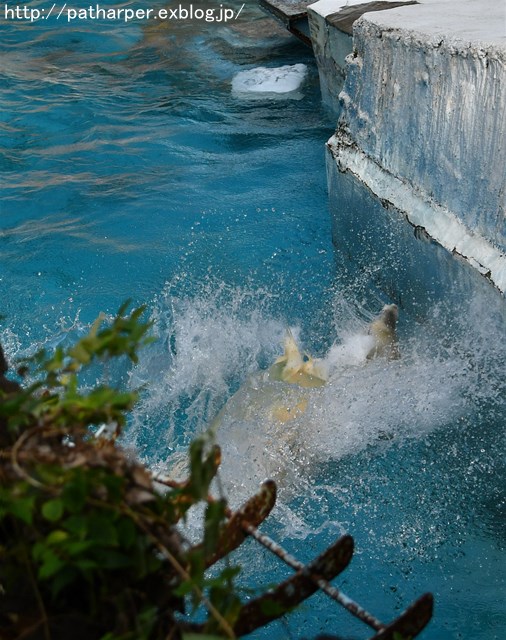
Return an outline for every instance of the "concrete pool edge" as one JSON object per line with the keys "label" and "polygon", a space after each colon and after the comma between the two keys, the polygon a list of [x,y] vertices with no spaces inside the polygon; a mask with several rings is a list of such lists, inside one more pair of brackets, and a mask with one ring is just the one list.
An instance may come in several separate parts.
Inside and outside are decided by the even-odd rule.
{"label": "concrete pool edge", "polygon": [[390,204],[403,214],[409,224],[424,231],[435,241],[453,254],[457,254],[491,281],[503,294],[506,290],[506,255],[489,243],[482,237],[469,231],[452,212],[437,204],[426,199],[411,186],[385,171],[365,154],[353,146],[344,144],[342,139],[335,135],[327,143],[328,154],[327,161],[336,163],[339,171],[343,173],[348,172],[361,182],[381,201]]}
{"label": "concrete pool edge", "polygon": [[424,228],[428,235],[452,253],[458,254],[484,275],[504,294],[506,290],[506,148],[502,142],[506,128],[506,31],[503,27],[504,11],[491,0],[472,2],[468,0],[431,0],[363,15],[354,25],[353,37],[336,28],[329,19],[349,4],[338,0],[322,0],[308,7],[309,24],[320,77],[323,101],[332,109],[341,111],[337,131],[327,145],[341,172],[349,171],[379,198],[387,201],[401,211],[412,225]]}

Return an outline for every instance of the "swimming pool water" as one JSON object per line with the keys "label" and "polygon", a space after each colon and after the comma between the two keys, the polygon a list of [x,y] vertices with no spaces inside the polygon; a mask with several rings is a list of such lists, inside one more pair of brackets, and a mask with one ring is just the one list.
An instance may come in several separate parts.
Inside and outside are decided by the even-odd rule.
{"label": "swimming pool water", "polygon": [[[278,353],[286,326],[297,327],[306,350],[322,357],[335,341],[344,345],[343,368],[329,386],[311,393],[307,414],[279,434],[270,422],[224,420],[220,435],[224,452],[223,480],[236,501],[250,494],[267,474],[280,483],[280,498],[266,530],[304,562],[320,552],[338,535],[349,531],[356,540],[356,556],[337,584],[377,616],[388,621],[425,590],[436,593],[436,613],[423,638],[490,640],[503,637],[506,628],[504,562],[504,448],[505,388],[504,302],[491,289],[456,287],[452,300],[426,298],[416,311],[401,304],[400,334],[403,359],[394,363],[375,362],[364,368],[349,365],[354,340],[389,297],[332,245],[323,147],[336,120],[321,108],[316,68],[311,53],[249,5],[234,24],[80,22],[70,25],[51,20],[31,24],[4,20],[0,24],[1,176],[0,286],[1,338],[10,358],[75,338],[102,311],[113,313],[127,297],[147,306],[160,340],[144,352],[138,368],[122,372],[132,386],[145,381],[149,386],[132,418],[127,440],[154,468],[169,469],[194,434],[202,431],[230,396],[257,370],[267,367]],[[310,68],[302,99],[244,100],[231,95],[232,76],[246,68],[302,63]],[[358,638],[367,637],[367,629],[320,595],[295,614],[254,635],[259,638],[311,637],[322,631]],[[250,543],[238,555],[248,561],[244,581],[254,585],[286,576],[286,571]],[[386,253],[374,262],[407,259]]]}

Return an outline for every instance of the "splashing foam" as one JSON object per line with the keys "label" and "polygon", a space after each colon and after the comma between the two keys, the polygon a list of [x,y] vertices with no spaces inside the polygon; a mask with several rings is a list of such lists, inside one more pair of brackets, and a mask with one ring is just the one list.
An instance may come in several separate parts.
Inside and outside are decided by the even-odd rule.
{"label": "splashing foam", "polygon": [[[152,434],[164,441],[169,450],[185,446],[194,435],[205,431],[212,419],[240,384],[264,362],[268,362],[273,358],[284,331],[283,325],[268,314],[269,294],[253,293],[245,289],[210,284],[203,287],[199,294],[192,296],[175,294],[169,285],[156,302],[153,314],[154,327],[159,337],[157,343],[143,353],[139,365],[132,373],[131,384],[137,386],[146,382],[149,386],[134,415],[128,439],[131,445],[137,442],[148,424]],[[154,455],[155,461],[159,463],[159,457]],[[148,458],[153,463],[153,453]]]}
{"label": "splashing foam", "polygon": [[[401,316],[399,328],[401,359],[390,362],[381,358],[365,361],[371,345],[366,326],[372,315],[349,304],[337,293],[335,304],[335,324],[329,328],[331,346],[323,356],[330,375],[326,386],[310,389],[269,379],[267,369],[281,353],[286,324],[272,313],[272,293],[208,282],[192,295],[180,292],[171,284],[154,302],[152,315],[159,340],[141,353],[140,363],[128,373],[131,387],[147,384],[124,438],[152,468],[184,477],[187,446],[193,437],[213,426],[223,454],[220,480],[234,507],[252,494],[265,477],[274,478],[280,487],[276,517],[288,537],[303,538],[326,526],[342,526],[329,516],[308,524],[307,515],[319,502],[322,511],[335,502],[355,504],[368,480],[355,475],[368,464],[360,458],[380,456],[393,445],[409,450],[409,444],[435,433],[455,432],[456,424],[471,430],[476,415],[481,423],[501,424],[506,416],[504,365],[506,358],[504,301],[477,294],[470,300],[435,305],[420,318]],[[37,345],[50,348],[84,334],[86,327],[77,318],[54,327],[54,334]],[[0,335],[10,361],[33,352],[34,346],[24,348],[16,333],[5,327]],[[301,328],[293,327],[297,342],[303,346],[298,334]],[[126,362],[117,377],[124,378]],[[487,449],[493,458],[497,447]],[[494,442],[502,435],[494,430]]]}
{"label": "splashing foam", "polygon": [[[401,360],[390,362],[381,358],[369,362],[364,359],[371,346],[366,323],[358,314],[347,314],[348,320],[325,357],[330,376],[326,386],[310,390],[268,379],[266,369],[280,353],[285,326],[270,314],[268,297],[253,291],[223,287],[210,287],[197,296],[176,296],[167,291],[159,298],[153,315],[161,339],[156,351],[149,352],[136,370],[132,382],[150,380],[148,390],[133,420],[134,442],[148,422],[157,447],[156,452],[146,453],[149,462],[159,468],[182,472],[183,451],[192,437],[212,425],[223,453],[221,481],[234,506],[253,493],[265,477],[275,478],[280,488],[279,509],[286,512],[295,496],[317,492],[326,468],[343,459],[353,457],[368,448],[383,447],[425,437],[433,431],[456,422],[460,417],[469,413],[477,398],[490,397],[493,379],[496,388],[502,354],[497,353],[498,340],[490,347],[490,337],[498,332],[497,319],[480,317],[482,306],[474,301],[460,313],[437,306],[419,323],[401,316]],[[306,535],[294,512],[284,520],[301,535]]]}
{"label": "splashing foam", "polygon": [[268,382],[264,373],[254,374],[227,404],[216,422],[217,439],[223,450],[222,478],[231,495],[239,502],[252,492],[259,482],[266,477],[274,477],[280,488],[280,499],[288,502],[304,488],[311,491],[311,484],[326,466],[347,456],[353,456],[376,443],[421,437],[457,418],[465,409],[467,401],[463,395],[464,381],[458,361],[439,361],[429,356],[425,359],[406,354],[404,360],[391,362],[381,359],[371,362],[365,361],[369,343],[369,335],[350,335],[349,340],[330,350],[329,358],[332,364],[330,378],[325,388],[302,389],[294,385]]}

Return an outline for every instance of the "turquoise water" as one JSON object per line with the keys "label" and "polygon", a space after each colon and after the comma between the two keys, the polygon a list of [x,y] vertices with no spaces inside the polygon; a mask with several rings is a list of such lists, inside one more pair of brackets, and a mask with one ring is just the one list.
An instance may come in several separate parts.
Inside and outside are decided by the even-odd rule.
{"label": "turquoise water", "polygon": [[[224,416],[218,435],[224,451],[223,484],[238,503],[266,476],[274,476],[281,487],[278,505],[265,529],[305,562],[345,531],[355,536],[357,550],[353,562],[337,584],[378,617],[389,620],[425,590],[435,592],[437,613],[423,638],[490,640],[505,636],[504,515],[505,320],[503,300],[480,284],[458,287],[444,299],[421,286],[414,303],[407,290],[401,299],[379,286],[376,271],[409,259],[393,242],[385,242],[385,252],[363,258],[362,230],[345,253],[332,245],[323,145],[336,123],[321,107],[316,68],[309,52],[249,5],[238,20],[228,25],[186,23],[57,22],[0,22],[1,151],[0,312],[6,316],[0,329],[2,341],[10,358],[76,338],[102,310],[112,314],[127,297],[146,305],[160,340],[144,353],[138,368],[117,372],[131,386],[146,381],[149,387],[132,418],[127,440],[153,468],[173,471],[193,434],[203,431],[229,397],[278,355],[286,326],[295,327],[306,350],[323,357],[333,344],[341,344],[336,371],[327,387],[309,392],[307,414],[281,429],[263,416]],[[231,95],[231,78],[243,69],[303,62],[310,70],[302,98],[247,101]],[[368,629],[319,595],[294,615],[254,636],[260,638],[311,637],[322,631],[363,639]],[[386,301],[400,303],[401,361],[357,366],[352,354],[367,323]],[[245,584],[253,585],[287,576],[286,570],[249,543],[238,557],[246,562]]]}

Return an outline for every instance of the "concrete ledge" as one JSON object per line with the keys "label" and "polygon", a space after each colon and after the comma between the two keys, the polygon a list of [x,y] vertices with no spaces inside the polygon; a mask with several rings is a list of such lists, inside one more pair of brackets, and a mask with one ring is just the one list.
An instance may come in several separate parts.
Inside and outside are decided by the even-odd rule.
{"label": "concrete ledge", "polygon": [[273,15],[287,26],[288,26],[291,20],[299,19],[307,15],[307,5],[311,3],[311,0],[259,0],[259,5]]}
{"label": "concrete ledge", "polygon": [[308,19],[313,49],[318,68],[322,98],[323,103],[332,111],[337,113],[339,109],[338,96],[343,87],[346,73],[346,57],[352,52],[353,41],[351,36],[330,25],[326,20],[327,15],[334,13],[337,5],[344,4],[333,0],[322,0],[308,7]]}
{"label": "concrete ledge", "polygon": [[[414,225],[425,228],[432,238],[449,250],[463,256],[502,291],[506,291],[506,55],[505,7],[493,0],[422,0],[417,4],[364,14],[354,25],[352,53],[347,56],[343,70],[347,78],[339,97],[341,112],[337,133],[329,144],[340,171],[350,171],[376,194],[401,210]],[[336,45],[350,37],[328,22],[328,16],[338,13],[344,3],[337,0],[322,0],[309,8],[310,22],[316,54],[324,59],[319,72],[324,78],[322,90],[330,101],[336,102],[343,55]]]}
{"label": "concrete ledge", "polygon": [[286,27],[286,29],[292,33],[306,44],[311,46],[311,41],[308,24],[307,15],[307,7],[313,0],[259,0],[260,7],[273,16]]}
{"label": "concrete ledge", "polygon": [[381,11],[407,5],[418,4],[418,0],[384,0],[374,1],[362,2],[357,4],[348,2],[336,12],[327,15],[326,20],[330,25],[345,33],[353,35],[353,25],[363,14],[377,11]]}
{"label": "concrete ledge", "polygon": [[339,109],[338,96],[343,86],[346,73],[346,57],[352,52],[353,46],[352,34],[354,23],[367,12],[382,11],[400,6],[416,4],[418,0],[385,0],[365,2],[361,0],[320,0],[306,8],[312,44],[319,71],[322,100],[331,110],[337,113]]}

